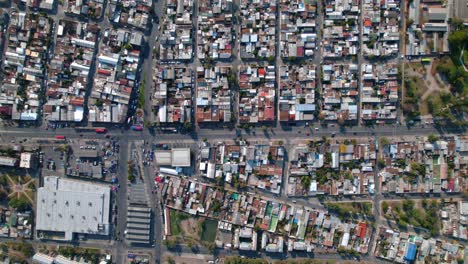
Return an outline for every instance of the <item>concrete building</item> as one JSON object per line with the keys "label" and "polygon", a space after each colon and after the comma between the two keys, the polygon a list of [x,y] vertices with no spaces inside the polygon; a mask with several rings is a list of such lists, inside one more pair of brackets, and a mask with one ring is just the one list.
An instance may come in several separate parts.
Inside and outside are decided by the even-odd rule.
{"label": "concrete building", "polygon": [[4,166],[13,167],[16,165],[17,161],[17,159],[15,158],[3,156],[0,156],[0,166]]}
{"label": "concrete building", "polygon": [[456,7],[452,9],[454,9],[455,17],[461,18],[467,26],[468,24],[468,3],[465,1],[467,0],[454,0],[454,7]]}
{"label": "concrete building", "polygon": [[36,161],[36,157],[33,153],[23,152],[25,153],[21,153],[19,167],[22,168],[30,169],[31,168],[35,168],[37,165]]}
{"label": "concrete building", "polygon": [[110,188],[107,186],[65,179],[54,176],[44,177],[44,186],[38,189],[37,196],[37,204],[36,227],[39,238],[46,238],[56,240],[72,240],[75,234],[109,235],[110,227],[109,211],[110,205]]}
{"label": "concrete building", "polygon": [[54,262],[54,258],[50,256],[40,253],[36,253],[33,257],[32,259],[33,263],[44,264],[53,264]]}
{"label": "concrete building", "polygon": [[159,166],[185,167],[190,167],[191,165],[191,158],[190,149],[188,148],[174,148],[171,150],[162,150],[156,151],[155,150],[154,155],[156,162]]}

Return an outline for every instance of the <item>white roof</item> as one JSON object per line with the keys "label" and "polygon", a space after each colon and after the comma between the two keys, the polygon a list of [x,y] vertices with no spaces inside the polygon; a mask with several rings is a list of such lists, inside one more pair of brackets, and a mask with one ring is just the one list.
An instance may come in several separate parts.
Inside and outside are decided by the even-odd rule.
{"label": "white roof", "polygon": [[31,165],[32,153],[28,153],[24,152],[26,153],[21,153],[20,164],[19,166],[22,168],[31,168]]}
{"label": "white roof", "polygon": [[44,187],[39,188],[37,194],[37,202],[36,229],[39,231],[44,231],[65,232],[64,240],[71,240],[74,233],[105,235],[109,235],[109,225],[110,189],[108,186],[72,180],[64,179],[54,176],[44,177]]}
{"label": "white roof", "polygon": [[32,261],[33,259],[33,263],[46,264],[53,264],[54,262],[54,258],[44,254],[40,253],[37,253],[33,256]]}
{"label": "white roof", "polygon": [[163,150],[159,151],[155,151],[154,153],[154,157],[158,165],[171,165],[171,152],[166,150]]}
{"label": "white roof", "polygon": [[175,167],[190,167],[191,162],[190,161],[190,149],[188,148],[175,148],[173,149],[172,150],[172,166]]}

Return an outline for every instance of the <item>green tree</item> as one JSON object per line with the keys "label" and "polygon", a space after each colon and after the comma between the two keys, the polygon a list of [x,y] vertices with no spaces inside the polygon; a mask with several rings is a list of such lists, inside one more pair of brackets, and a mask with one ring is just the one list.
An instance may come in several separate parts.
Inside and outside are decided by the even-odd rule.
{"label": "green tree", "polygon": [[377,160],[377,163],[379,169],[385,168],[386,164],[385,160],[380,158]]}
{"label": "green tree", "polygon": [[431,143],[435,143],[438,139],[439,141],[439,137],[433,134],[430,134],[428,137],[428,141]]}
{"label": "green tree", "polygon": [[176,264],[175,260],[170,256],[169,255],[166,259],[167,263],[170,264]]}
{"label": "green tree", "polygon": [[133,47],[130,43],[126,43],[128,44],[124,45],[124,48],[127,50],[132,50],[133,48]]}
{"label": "green tree", "polygon": [[212,211],[216,213],[220,211],[221,209],[222,204],[221,203],[219,200],[214,200],[211,207]]}
{"label": "green tree", "polygon": [[381,137],[380,139],[380,143],[382,146],[390,144],[390,140],[389,139],[385,137]]}
{"label": "green tree", "polygon": [[383,201],[382,204],[382,210],[383,214],[386,214],[387,210],[388,212],[389,206],[389,205],[387,201]]}
{"label": "green tree", "polygon": [[23,197],[22,196],[19,198],[13,197],[15,198],[10,199],[9,204],[9,206],[19,211],[25,211],[30,209],[30,205],[28,201]]}
{"label": "green tree", "polygon": [[275,57],[273,56],[269,56],[268,59],[268,61],[270,64],[274,63],[275,59]]}
{"label": "green tree", "polygon": [[167,240],[164,240],[163,244],[168,248],[170,249],[174,248],[177,244],[175,240],[169,239],[165,239]]}
{"label": "green tree", "polygon": [[449,18],[449,21],[448,21],[451,26],[452,26],[454,30],[456,30],[460,29],[463,25],[463,20],[457,17],[452,17],[454,18]]}

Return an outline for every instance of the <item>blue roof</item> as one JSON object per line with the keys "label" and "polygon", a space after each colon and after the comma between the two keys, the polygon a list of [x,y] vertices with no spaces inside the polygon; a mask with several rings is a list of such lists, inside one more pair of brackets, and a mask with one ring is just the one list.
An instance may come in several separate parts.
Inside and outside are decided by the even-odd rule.
{"label": "blue roof", "polygon": [[406,260],[411,261],[415,260],[416,252],[417,249],[416,244],[412,243],[410,243],[407,250],[405,258]]}
{"label": "blue roof", "polygon": [[300,104],[296,105],[296,111],[302,112],[305,111],[315,111],[315,105],[313,104]]}

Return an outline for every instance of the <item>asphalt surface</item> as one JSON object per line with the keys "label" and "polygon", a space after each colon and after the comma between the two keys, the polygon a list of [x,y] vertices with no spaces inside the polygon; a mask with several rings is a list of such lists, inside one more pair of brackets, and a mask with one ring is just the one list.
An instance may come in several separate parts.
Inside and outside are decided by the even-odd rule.
{"label": "asphalt surface", "polygon": [[185,134],[169,133],[160,133],[156,131],[144,130],[146,131],[131,131],[123,129],[109,129],[106,135],[101,134],[97,134],[93,131],[77,133],[74,128],[65,128],[53,130],[47,130],[39,128],[29,128],[7,127],[0,128],[0,136],[6,138],[23,137],[42,138],[40,137],[49,138],[58,135],[73,138],[83,137],[94,138],[102,138],[107,135],[114,136],[122,140],[128,140],[139,139],[150,140],[154,142],[176,142],[181,140],[188,141],[198,141],[204,139],[211,140],[232,139],[241,137],[247,139],[284,140],[285,142],[296,139],[309,139],[311,140],[323,137],[357,137],[372,137],[376,136],[383,137],[424,136],[424,135],[435,134],[445,135],[450,134],[461,134],[466,133],[466,129],[455,127],[437,127],[428,125],[412,127],[393,125],[373,127],[375,128],[358,126],[342,128],[337,126],[331,127],[322,127],[317,125],[313,127],[295,126],[297,127],[279,127],[263,129],[257,128],[247,130],[241,129],[201,129],[195,132]]}

